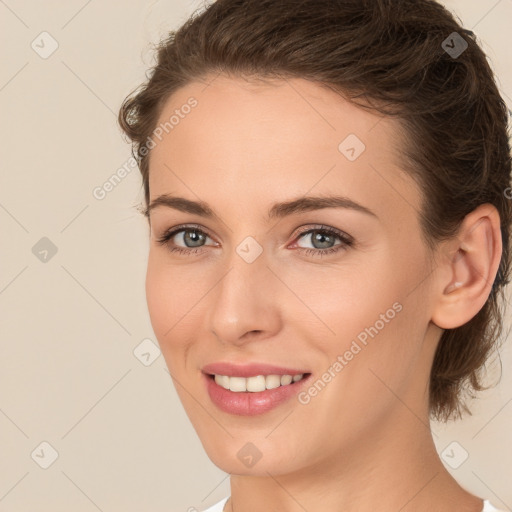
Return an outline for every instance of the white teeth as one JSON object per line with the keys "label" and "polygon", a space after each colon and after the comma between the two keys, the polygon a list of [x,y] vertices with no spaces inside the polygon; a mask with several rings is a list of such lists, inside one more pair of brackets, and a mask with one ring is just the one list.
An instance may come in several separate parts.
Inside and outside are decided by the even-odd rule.
{"label": "white teeth", "polygon": [[293,379],[291,375],[283,375],[282,377],[281,375],[280,384],[283,385],[287,385],[291,383]]}
{"label": "white teeth", "polygon": [[280,380],[280,376],[276,375],[269,375],[265,377],[266,390],[267,389],[273,389],[278,387],[281,385]]}
{"label": "white teeth", "polygon": [[247,378],[247,391],[253,392],[257,392],[261,391],[265,389],[266,381],[265,377],[263,375],[259,375],[259,376]]}
{"label": "white teeth", "polygon": [[215,382],[219,385],[225,388],[225,389],[229,389],[229,377],[227,376],[219,375],[215,375]]}
{"label": "white teeth", "polygon": [[241,377],[231,377],[223,375],[215,375],[214,378],[216,383],[224,388],[234,392],[261,392],[267,389],[274,389],[278,387],[291,384],[292,382],[296,382],[302,379],[304,374],[299,374],[295,375],[269,375],[265,376],[261,375],[247,378]]}
{"label": "white teeth", "polygon": [[230,377],[229,380],[229,388],[231,391],[238,392],[245,392],[247,383],[245,378],[241,377]]}

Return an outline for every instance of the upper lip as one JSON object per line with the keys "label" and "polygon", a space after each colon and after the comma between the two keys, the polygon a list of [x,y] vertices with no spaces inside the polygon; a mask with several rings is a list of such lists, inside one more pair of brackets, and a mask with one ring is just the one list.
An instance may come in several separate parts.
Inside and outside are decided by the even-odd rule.
{"label": "upper lip", "polygon": [[203,373],[229,376],[236,377],[249,377],[261,375],[289,375],[293,376],[299,374],[310,373],[301,369],[293,369],[288,367],[278,366],[270,364],[260,363],[237,364],[230,362],[218,362],[205,365],[202,369]]}

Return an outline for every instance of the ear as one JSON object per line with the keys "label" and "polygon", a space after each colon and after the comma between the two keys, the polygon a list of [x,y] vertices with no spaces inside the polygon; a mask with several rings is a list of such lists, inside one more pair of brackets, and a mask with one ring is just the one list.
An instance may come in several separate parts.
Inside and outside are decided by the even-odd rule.
{"label": "ear", "polygon": [[493,205],[487,203],[479,206],[465,217],[456,236],[445,245],[444,257],[439,265],[438,280],[435,288],[439,292],[434,304],[432,320],[437,326],[443,329],[453,329],[466,323],[474,317],[484,305],[490,294],[498,269],[502,252],[502,243],[499,213]]}

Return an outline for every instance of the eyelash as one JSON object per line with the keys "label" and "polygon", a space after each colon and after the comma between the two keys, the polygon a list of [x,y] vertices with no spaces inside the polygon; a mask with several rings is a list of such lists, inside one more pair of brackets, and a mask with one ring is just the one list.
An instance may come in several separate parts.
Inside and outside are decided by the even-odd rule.
{"label": "eyelash", "polygon": [[[304,230],[299,233],[297,238],[316,232],[336,237],[340,239],[342,243],[330,248],[324,249],[315,249],[299,247],[295,249],[309,256],[313,256],[322,257],[328,254],[333,254],[350,247],[354,246],[354,240],[344,233],[328,226],[321,226]],[[200,248],[186,248],[170,245],[168,241],[180,232],[194,231],[211,238],[207,232],[195,225],[187,225],[185,226],[177,226],[166,231],[156,242],[161,245],[167,245],[170,252],[177,252],[181,254],[197,254],[203,252]]]}

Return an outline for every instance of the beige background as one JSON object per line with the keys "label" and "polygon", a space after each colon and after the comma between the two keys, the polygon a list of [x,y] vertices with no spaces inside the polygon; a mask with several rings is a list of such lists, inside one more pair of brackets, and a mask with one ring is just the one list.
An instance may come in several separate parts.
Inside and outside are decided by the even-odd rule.
{"label": "beige background", "polygon": [[[156,42],[169,29],[179,26],[200,3],[182,0],[143,2],[83,0],[41,2],[0,0],[0,39],[3,63],[0,69],[1,141],[0,225],[2,230],[0,277],[0,511],[163,511],[190,511],[207,507],[229,493],[229,478],[209,461],[178,400],[162,356],[158,354],[145,304],[144,283],[147,248],[147,226],[135,208],[142,198],[138,170],[133,170],[101,201],[92,192],[127,162],[130,152],[116,125],[116,112],[124,96],[142,80],[151,61],[149,42]],[[470,456],[459,468],[449,470],[466,488],[504,508],[512,508],[512,344],[508,339],[502,354],[502,383],[475,403],[473,417],[444,426],[434,424],[435,440],[440,453],[453,442],[446,453],[455,461],[465,450]],[[500,87],[508,105],[512,106],[511,38],[512,0],[450,0],[445,3],[479,36],[499,77]],[[54,254],[42,238],[49,238],[58,251]],[[59,454],[52,464],[52,449]],[[53,44],[59,47],[48,57]]]}

